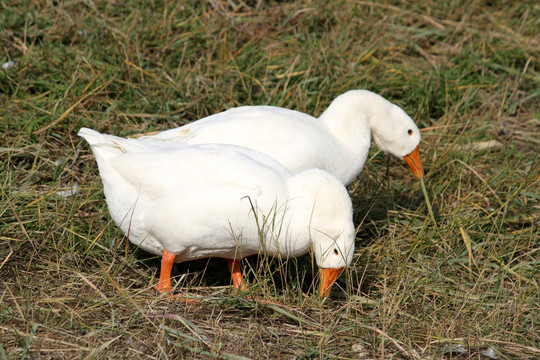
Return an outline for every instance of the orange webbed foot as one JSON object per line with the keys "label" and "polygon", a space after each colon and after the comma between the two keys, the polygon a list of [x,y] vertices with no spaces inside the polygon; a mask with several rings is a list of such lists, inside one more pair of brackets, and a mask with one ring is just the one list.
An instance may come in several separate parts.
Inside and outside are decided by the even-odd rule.
{"label": "orange webbed foot", "polygon": [[233,285],[235,289],[235,293],[236,295],[239,291],[243,292],[248,290],[247,286],[243,280],[240,264],[240,259],[227,259],[228,263],[228,267],[230,271],[232,280],[233,281]]}
{"label": "orange webbed foot", "polygon": [[171,278],[172,267],[176,259],[176,255],[171,253],[164,249],[162,258],[160,274],[159,283],[153,288],[160,293],[164,293],[172,291],[171,285],[171,281],[170,276]]}

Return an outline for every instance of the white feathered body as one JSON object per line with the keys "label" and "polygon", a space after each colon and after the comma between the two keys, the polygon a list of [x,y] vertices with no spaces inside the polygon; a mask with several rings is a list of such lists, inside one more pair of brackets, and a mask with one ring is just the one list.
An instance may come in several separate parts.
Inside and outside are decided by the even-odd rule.
{"label": "white feathered body", "polygon": [[[142,137],[142,140],[195,144],[221,143],[242,146],[264,153],[275,159],[295,174],[308,169],[317,168],[322,169],[334,175],[345,184],[349,184],[359,173],[367,160],[372,134],[380,149],[400,157],[407,155],[417,146],[420,140],[420,132],[410,117],[400,108],[377,94],[364,90],[354,90],[337,97],[323,114],[318,118],[297,111],[271,106],[243,106],[212,115],[181,127],[161,132],[157,135]],[[413,131],[411,136],[407,130]]]}
{"label": "white feathered body", "polygon": [[268,155],[275,159],[293,173],[297,173],[312,168],[318,168],[323,169],[333,174],[344,182],[350,182],[357,174],[356,169],[361,168],[367,157],[371,138],[369,125],[366,121],[355,124],[362,129],[352,142],[345,144],[335,137],[327,126],[325,122],[304,113],[277,107],[267,106],[245,106],[218,113],[179,128],[168,130],[154,136],[147,137],[141,139],[159,140],[169,142],[196,144],[206,144],[210,143],[231,144],[253,149]]}
{"label": "white feathered body", "polygon": [[350,261],[354,247],[354,227],[352,223],[352,208],[346,190],[336,178],[320,170],[310,170],[294,176],[285,168],[270,157],[252,150],[230,145],[186,145],[118,138],[83,128],[79,134],[89,142],[97,161],[109,210],[114,221],[134,244],[151,253],[161,255],[164,249],[177,255],[176,262],[208,257],[240,258],[258,253],[287,257],[305,254],[313,245],[321,247],[315,253],[326,253],[338,244],[341,260],[317,259],[330,265]]}

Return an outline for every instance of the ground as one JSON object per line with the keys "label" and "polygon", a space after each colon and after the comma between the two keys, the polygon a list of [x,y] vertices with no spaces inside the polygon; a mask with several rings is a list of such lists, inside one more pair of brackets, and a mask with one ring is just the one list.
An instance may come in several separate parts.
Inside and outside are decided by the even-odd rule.
{"label": "ground", "polygon": [[[538,157],[540,149],[539,4],[534,1],[325,1],[160,1],[7,1],[0,2],[0,282],[0,359],[92,358],[361,359],[539,359],[540,177]],[[268,104],[320,115],[334,98],[347,90],[364,88],[378,93],[402,107],[422,129],[421,153],[426,171],[426,188],[437,223],[432,222],[422,189],[401,160],[386,156],[373,147],[363,173],[349,187],[358,228],[355,259],[325,302],[316,298],[316,274],[310,255],[285,262],[259,257],[246,259],[244,269],[253,297],[233,294],[225,260],[201,260],[174,266],[175,292],[205,300],[187,304],[154,294],[160,260],[127,243],[108,215],[97,167],[89,148],[76,134],[83,125],[106,133],[127,136],[172,128],[237,105]]]}

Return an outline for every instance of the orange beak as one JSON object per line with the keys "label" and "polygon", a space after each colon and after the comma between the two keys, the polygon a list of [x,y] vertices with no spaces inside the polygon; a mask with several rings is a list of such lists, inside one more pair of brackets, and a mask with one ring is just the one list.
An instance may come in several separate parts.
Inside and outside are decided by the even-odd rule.
{"label": "orange beak", "polygon": [[424,177],[424,174],[421,162],[419,150],[419,144],[411,153],[405,156],[404,155],[404,160],[410,168],[417,179],[420,179]]}
{"label": "orange beak", "polygon": [[323,298],[327,297],[329,294],[332,286],[335,281],[343,271],[344,267],[339,268],[320,268],[320,297]]}

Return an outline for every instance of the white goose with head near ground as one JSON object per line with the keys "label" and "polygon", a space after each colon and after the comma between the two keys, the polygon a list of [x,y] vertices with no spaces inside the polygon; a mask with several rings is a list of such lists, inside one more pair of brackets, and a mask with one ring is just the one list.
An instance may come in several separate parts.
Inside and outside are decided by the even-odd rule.
{"label": "white goose with head near ground", "polygon": [[311,169],[294,174],[269,156],[250,149],[231,145],[215,144],[198,145],[174,144],[123,138],[102,134],[83,127],[78,134],[90,144],[98,165],[109,210],[114,221],[134,244],[151,253],[163,256],[159,283],[156,288],[160,292],[171,292],[171,271],[173,263],[208,257],[220,257],[228,259],[235,289],[245,289],[239,265],[240,258],[259,253],[283,257],[295,257],[312,250],[315,260],[321,269],[321,296],[327,295],[333,282],[353,259],[355,230],[352,218],[352,204],[345,187],[336,177],[320,169]]}
{"label": "white goose with head near ground", "polygon": [[164,131],[155,135],[140,137],[144,140],[157,140],[166,142],[196,144],[215,143],[231,144],[250,148],[269,155],[294,173],[313,168],[319,168],[331,173],[346,185],[353,181],[362,169],[367,159],[372,136],[377,146],[383,151],[404,159],[418,179],[424,176],[419,151],[420,131],[412,119],[399,107],[381,96],[366,90],[351,90],[337,97],[322,115],[318,118],[297,111],[271,106],[243,106],[212,115],[181,127]]}

